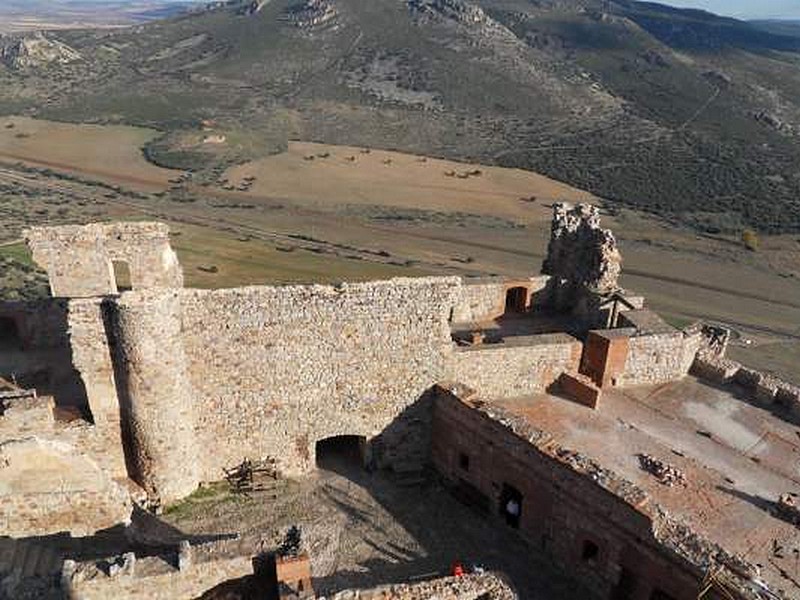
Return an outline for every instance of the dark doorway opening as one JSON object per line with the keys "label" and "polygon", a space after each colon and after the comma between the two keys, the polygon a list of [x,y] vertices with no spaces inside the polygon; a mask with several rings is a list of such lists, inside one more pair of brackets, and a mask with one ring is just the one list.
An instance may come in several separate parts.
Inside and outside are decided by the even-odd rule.
{"label": "dark doorway opening", "polygon": [[505,313],[522,313],[527,311],[527,300],[528,292],[525,287],[515,287],[507,290],[506,295],[506,300]]}
{"label": "dark doorway opening", "polygon": [[510,484],[504,483],[501,491],[499,511],[508,525],[514,528],[519,528],[520,521],[522,513],[523,497],[522,493],[516,488]]}
{"label": "dark doorway opening", "polygon": [[119,293],[132,290],[132,284],[130,266],[128,262],[116,260],[112,262],[113,275],[117,292]]}
{"label": "dark doorway opening", "polygon": [[318,468],[334,471],[338,471],[343,468],[363,468],[366,463],[366,450],[367,444],[365,436],[349,435],[342,435],[322,439],[316,443],[316,464]]}
{"label": "dark doorway opening", "polygon": [[600,553],[600,549],[598,545],[594,542],[590,540],[584,540],[582,549],[582,553],[581,557],[583,561],[590,562],[596,562],[598,558]]}
{"label": "dark doorway opening", "polygon": [[0,350],[11,351],[23,350],[22,341],[16,321],[12,318],[8,317],[0,317]]}

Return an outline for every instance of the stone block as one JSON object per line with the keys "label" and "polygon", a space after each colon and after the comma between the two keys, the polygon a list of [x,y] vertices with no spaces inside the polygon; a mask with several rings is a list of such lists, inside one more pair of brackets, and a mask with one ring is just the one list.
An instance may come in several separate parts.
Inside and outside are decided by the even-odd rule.
{"label": "stone block", "polygon": [[562,373],[558,381],[560,390],[571,399],[578,403],[593,409],[597,408],[603,391],[591,381],[588,377],[578,374]]}

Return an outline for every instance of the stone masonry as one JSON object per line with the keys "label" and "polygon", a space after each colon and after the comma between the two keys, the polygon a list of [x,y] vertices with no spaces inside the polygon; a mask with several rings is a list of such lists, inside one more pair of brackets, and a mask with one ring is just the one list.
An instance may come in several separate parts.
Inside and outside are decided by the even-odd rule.
{"label": "stone masonry", "polygon": [[98,296],[117,293],[117,283],[114,276],[114,261],[128,263],[132,288],[153,287],[181,287],[183,283],[182,272],[176,256],[169,243],[169,231],[166,225],[158,223],[120,223],[98,224],[82,226],[40,227],[30,228],[24,232],[25,238],[32,251],[34,260],[48,272],[52,296],[74,298]]}
{"label": "stone masonry", "polygon": [[[564,372],[578,373],[585,342],[570,334],[513,335],[496,343],[465,347],[454,342],[451,325],[462,318],[477,322],[501,319],[509,301],[518,319],[549,310],[551,278],[537,277],[512,281],[434,277],[335,285],[269,286],[216,290],[185,289],[165,225],[150,223],[126,223],[32,229],[25,233],[36,259],[49,271],[54,294],[71,296],[61,308],[72,365],[84,389],[95,440],[107,443],[95,458],[115,477],[130,476],[154,502],[170,502],[191,493],[201,482],[219,480],[224,470],[249,459],[273,458],[282,473],[296,476],[314,469],[316,442],[330,437],[353,434],[376,442],[369,458],[378,466],[410,469],[408,456],[424,460],[427,445],[425,395],[439,380],[455,380],[473,387],[486,397],[519,396],[548,390]],[[547,268],[566,284],[609,290],[615,286],[620,260],[611,233],[599,228],[596,208],[557,206]],[[672,379],[684,376],[698,347],[693,339],[661,322],[654,328],[642,315],[642,327],[632,322],[625,365],[617,385]],[[130,263],[133,291],[117,292],[110,263],[121,259]]]}
{"label": "stone masonry", "polygon": [[599,207],[587,204],[572,205],[558,202],[554,207],[551,235],[547,257],[543,265],[542,272],[560,280],[566,280],[599,294],[611,293],[619,289],[618,280],[621,270],[622,259],[612,232],[600,226]]}

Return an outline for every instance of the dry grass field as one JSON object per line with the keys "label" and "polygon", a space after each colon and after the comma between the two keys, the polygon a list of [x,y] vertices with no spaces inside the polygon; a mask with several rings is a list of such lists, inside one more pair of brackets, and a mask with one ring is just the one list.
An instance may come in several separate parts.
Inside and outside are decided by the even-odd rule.
{"label": "dry grass field", "polygon": [[[474,214],[509,219],[526,224],[549,219],[550,211],[545,206],[554,201],[588,202],[594,199],[590,194],[532,172],[436,159],[388,151],[290,141],[288,152],[265,158],[230,169],[224,176],[235,187],[241,186],[248,177],[255,178],[251,188],[252,195],[278,198],[324,210],[336,210],[345,205],[368,207],[379,205],[404,209]],[[531,202],[521,201],[533,198]]]}
{"label": "dry grass field", "polygon": [[[145,163],[140,146],[155,133],[131,128],[63,125],[13,118],[14,128],[5,129],[0,119],[0,162],[22,155],[28,168],[9,163],[1,164],[0,218],[12,221],[2,239],[13,240],[24,223],[82,222],[104,218],[159,219],[172,224],[175,245],[184,266],[188,286],[216,287],[283,282],[337,281],[426,274],[507,275],[522,276],[537,272],[546,249],[551,203],[558,200],[600,202],[589,194],[535,174],[517,170],[465,164],[386,151],[296,142],[284,153],[231,168],[214,183],[203,183]],[[738,358],[800,381],[800,240],[796,236],[764,237],[757,252],[747,250],[738,239],[700,234],[630,210],[613,210],[605,219],[618,235],[625,259],[623,284],[647,296],[651,305],[677,325],[705,318],[734,327],[742,337],[733,351]],[[51,171],[31,170],[30,165],[48,166]],[[32,137],[15,138],[20,131]]]}
{"label": "dry grass field", "polygon": [[0,161],[21,161],[32,165],[76,172],[81,175],[102,179],[108,178],[135,188],[163,188],[174,175],[173,171],[157,167],[147,162],[142,152],[142,146],[158,134],[152,130],[123,126],[106,126],[65,124],[22,117],[0,117]]}

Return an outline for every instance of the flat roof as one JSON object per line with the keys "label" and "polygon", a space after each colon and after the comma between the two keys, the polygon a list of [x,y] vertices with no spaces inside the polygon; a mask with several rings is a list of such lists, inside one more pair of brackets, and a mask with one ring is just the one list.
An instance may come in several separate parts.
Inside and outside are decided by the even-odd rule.
{"label": "flat roof", "polygon": [[[696,533],[752,564],[760,566],[762,578],[774,590],[784,589],[792,597],[800,596],[800,562],[792,550],[800,548],[800,530],[774,514],[774,504],[782,494],[800,491],[800,428],[785,415],[779,416],[749,400],[749,396],[736,386],[716,387],[691,377],[663,385],[606,389],[596,411],[562,397],[546,394],[521,398],[486,401],[486,405],[523,418],[531,426],[548,434],[558,445],[583,454],[643,490],[651,500]],[[640,465],[639,455],[646,454],[683,472],[686,484],[666,485]],[[774,554],[775,543],[783,548],[782,557]]]}

